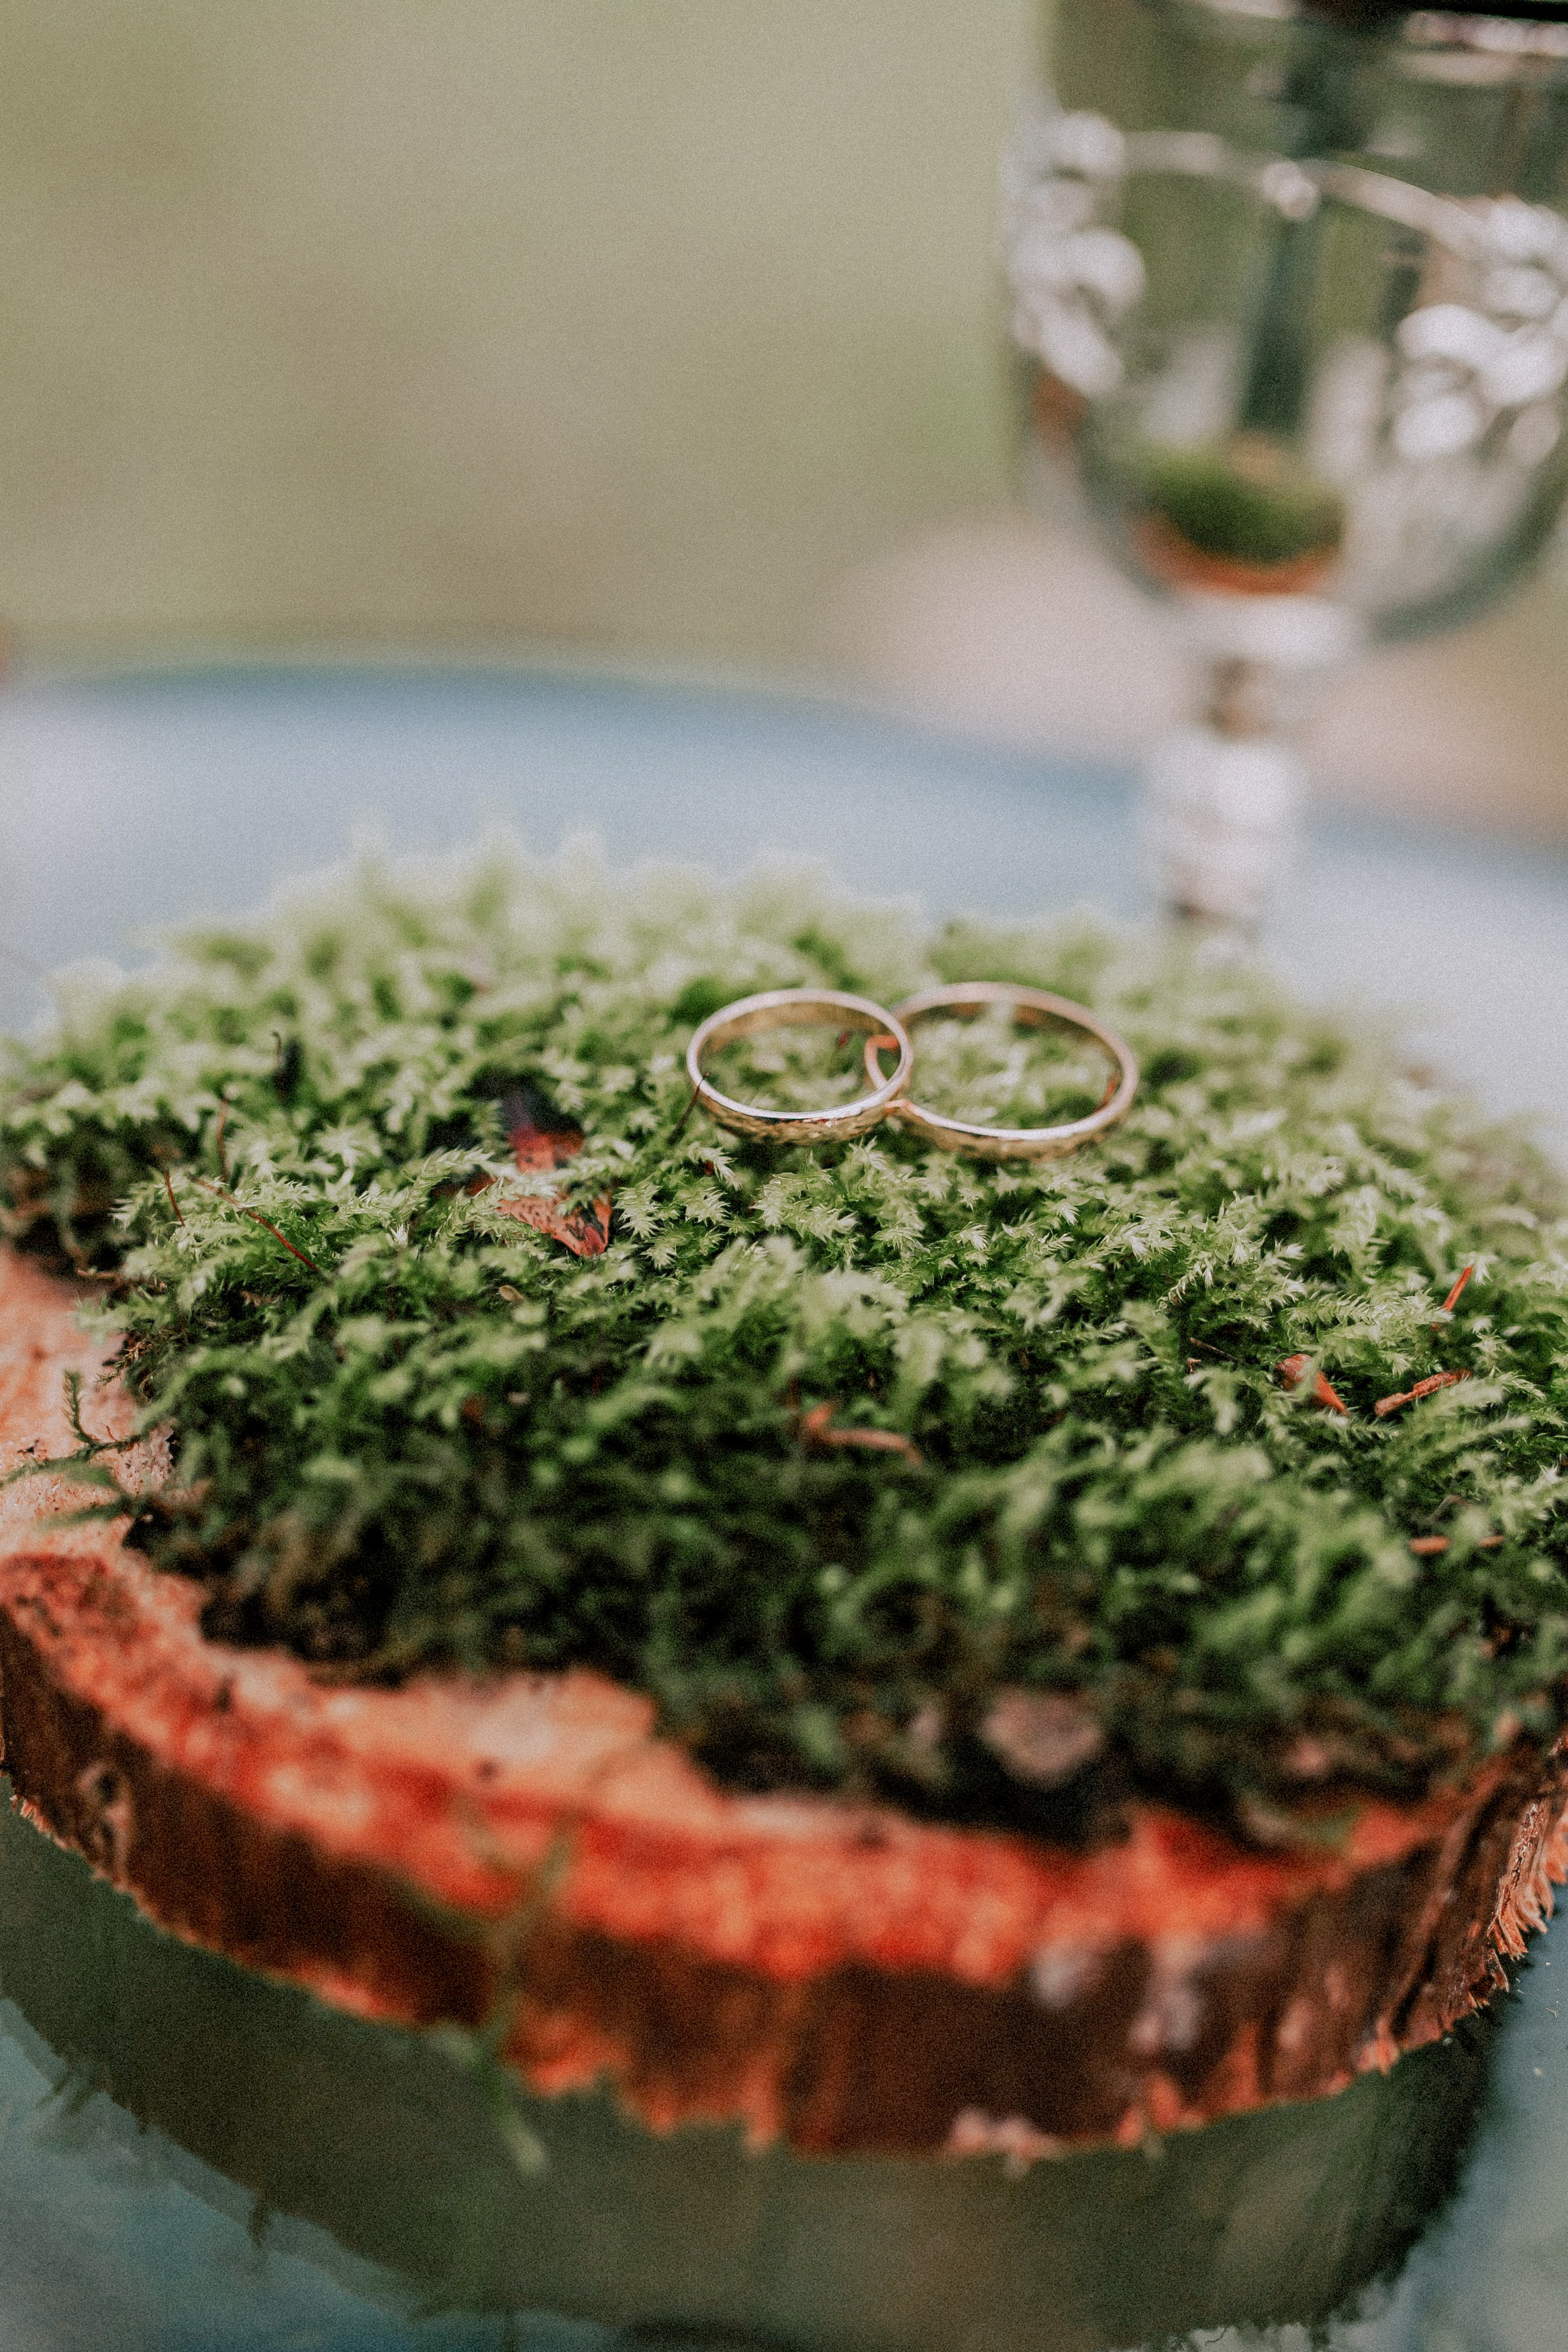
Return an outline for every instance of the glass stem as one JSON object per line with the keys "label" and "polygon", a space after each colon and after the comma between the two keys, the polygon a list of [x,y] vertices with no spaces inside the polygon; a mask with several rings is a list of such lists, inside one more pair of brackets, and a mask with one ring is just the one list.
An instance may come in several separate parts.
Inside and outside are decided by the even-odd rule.
{"label": "glass stem", "polygon": [[1172,916],[1254,934],[1293,856],[1305,791],[1306,764],[1294,739],[1302,677],[1270,663],[1228,653],[1209,657],[1198,717],[1167,734],[1155,747],[1147,765],[1146,828],[1159,899]]}

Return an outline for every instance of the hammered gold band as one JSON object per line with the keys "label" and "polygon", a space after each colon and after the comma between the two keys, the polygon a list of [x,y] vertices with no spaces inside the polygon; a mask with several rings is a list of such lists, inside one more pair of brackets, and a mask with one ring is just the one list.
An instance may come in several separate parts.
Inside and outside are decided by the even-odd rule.
{"label": "hammered gold band", "polygon": [[[1110,1056],[1117,1076],[1097,1110],[1080,1119],[1041,1128],[1014,1129],[981,1125],[952,1118],[902,1097],[892,1102],[888,1115],[936,1147],[990,1159],[1040,1159],[1065,1155],[1118,1126],[1131,1106],[1139,1082],[1137,1059],[1119,1034],[1082,1005],[1044,991],[1005,982],[971,982],[936,988],[910,996],[896,1008],[894,1021],[911,1030],[921,1019],[940,1013],[963,1017],[999,1004],[1011,1008],[1016,1024],[1032,1026],[1050,1025],[1085,1033]],[[864,1053],[868,1075],[881,1075],[875,1042],[869,1039]]]}
{"label": "hammered gold band", "polygon": [[[870,1000],[827,989],[793,989],[768,992],[736,1001],[705,1020],[692,1035],[685,1058],[695,1101],[702,1103],[719,1124],[740,1134],[781,1143],[815,1144],[856,1139],[879,1124],[908,1081],[913,1065],[913,1047],[899,1018]],[[867,1032],[869,1091],[847,1104],[817,1111],[774,1110],[739,1101],[721,1093],[703,1073],[704,1056],[735,1039],[784,1025],[825,1025]],[[892,1076],[885,1079],[871,1057],[871,1038],[891,1039],[900,1055]]]}

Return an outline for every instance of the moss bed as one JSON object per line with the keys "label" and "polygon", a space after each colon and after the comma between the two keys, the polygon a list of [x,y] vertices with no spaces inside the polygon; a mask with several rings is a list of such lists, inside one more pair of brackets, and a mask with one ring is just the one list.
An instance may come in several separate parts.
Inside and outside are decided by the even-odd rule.
{"label": "moss bed", "polygon": [[[816,869],[767,869],[732,885],[673,866],[613,873],[584,850],[546,863],[504,848],[418,869],[372,864],[302,887],[255,921],[181,938],[142,974],[64,974],[49,1034],[11,1052],[0,1108],[0,1165],[12,1236],[90,1275],[142,1424],[173,1432],[170,1481],[128,1497],[87,1392],[78,1466],[157,1565],[202,1579],[214,1635],[290,1645],[328,1674],[394,1678],[426,1666],[595,1666],[653,1696],[666,1727],[732,1783],[873,1790],[919,1811],[1088,1834],[1135,1788],[1171,1793],[1256,1837],[1330,1836],[1347,1790],[1415,1792],[1522,1736],[1549,1740],[1568,1711],[1568,1553],[1560,1476],[1568,1398],[1568,1232],[1552,1175],[1527,1146],[1407,1073],[1367,1024],[1304,1011],[1260,969],[1184,945],[1069,928],[961,923],[930,934],[911,909],[853,900]],[[1125,1127],[1071,1159],[1009,1169],[927,1150],[894,1129],[816,1152],[736,1141],[689,1110],[682,1052],[698,1020],[748,990],[822,982],[894,1001],[921,984],[1013,977],[1093,1003],[1142,1055],[1144,1083]],[[1104,1071],[1003,1028],[921,1028],[917,1091],[963,1116],[1035,1121],[1090,1108]],[[752,1039],[727,1081],[800,1102],[858,1086],[829,1034]],[[507,1139],[519,1099],[584,1132],[569,1166],[520,1170]],[[608,1246],[584,1256],[561,1237],[589,1221],[609,1197]]]}

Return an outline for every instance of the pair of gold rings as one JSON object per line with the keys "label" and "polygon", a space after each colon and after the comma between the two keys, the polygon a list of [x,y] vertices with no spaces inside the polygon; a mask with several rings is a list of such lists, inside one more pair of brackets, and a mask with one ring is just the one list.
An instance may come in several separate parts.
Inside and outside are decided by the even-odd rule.
{"label": "pair of gold rings", "polygon": [[[1127,1115],[1140,1081],[1136,1058],[1118,1034],[1082,1005],[1043,991],[1003,982],[973,982],[939,987],[910,996],[890,1012],[869,999],[823,988],[772,991],[738,1000],[705,1020],[692,1035],[686,1059],[695,1103],[702,1103],[719,1124],[737,1133],[777,1142],[808,1145],[855,1139],[889,1118],[939,1147],[994,1160],[1046,1158],[1063,1155],[1114,1128]],[[1053,1126],[1024,1129],[980,1125],[952,1118],[910,1100],[906,1091],[916,1059],[910,1030],[934,1013],[970,1018],[996,1004],[1007,1006],[1019,1025],[1056,1027],[1085,1033],[1107,1054],[1114,1071],[1102,1103],[1086,1118]],[[737,1039],[784,1025],[825,1025],[864,1034],[868,1091],[843,1106],[815,1111],[775,1110],[738,1101],[720,1091],[704,1073],[706,1056]],[[883,1076],[880,1055],[892,1050],[898,1058],[890,1076]]]}

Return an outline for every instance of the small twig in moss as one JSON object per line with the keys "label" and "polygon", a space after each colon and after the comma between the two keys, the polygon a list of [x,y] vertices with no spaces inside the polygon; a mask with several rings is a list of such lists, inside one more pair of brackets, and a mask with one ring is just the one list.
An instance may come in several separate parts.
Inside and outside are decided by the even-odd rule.
{"label": "small twig in moss", "polygon": [[185,1222],[180,1210],[174,1192],[169,1171],[165,1166],[160,1171],[164,1184],[171,1207],[177,1223],[183,1226]]}
{"label": "small twig in moss", "polygon": [[81,1414],[82,1372],[73,1368],[63,1374],[68,1427],[79,1444],[74,1454],[42,1457],[27,1448],[26,1457],[0,1480],[0,1486],[7,1486],[19,1480],[49,1474],[77,1484],[106,1487],[116,1499],[110,1505],[96,1505],[71,1513],[50,1515],[57,1525],[76,1524],[121,1517],[129,1511],[134,1517],[143,1507],[143,1499],[124,1488],[114,1472],[97,1460],[100,1454],[126,1452],[140,1441],[137,1431],[124,1437],[96,1437],[85,1428]]}
{"label": "small twig in moss", "polygon": [[700,1088],[694,1087],[690,1096],[669,1138],[671,1146],[679,1140],[700,1098]]}
{"label": "small twig in moss", "polygon": [[1473,1263],[1465,1266],[1459,1275],[1443,1303],[1442,1313],[1451,1314],[1476,1270]]}
{"label": "small twig in moss", "polygon": [[923,1467],[923,1457],[910,1438],[900,1433],[872,1429],[837,1428],[832,1424],[837,1409],[835,1401],[826,1401],[795,1416],[797,1433],[805,1443],[829,1447],[853,1447],[897,1454],[915,1467]]}
{"label": "small twig in moss", "polygon": [[1429,1376],[1415,1383],[1409,1391],[1385,1396],[1373,1403],[1373,1412],[1380,1417],[1385,1417],[1412,1402],[1418,1401],[1446,1387],[1460,1383],[1472,1376],[1468,1370],[1446,1370]]}
{"label": "small twig in moss", "polygon": [[[1306,1353],[1299,1353],[1281,1360],[1276,1368],[1287,1391],[1293,1391],[1301,1384],[1310,1360]],[[1312,1401],[1342,1414],[1348,1413],[1348,1408],[1322,1372],[1319,1371],[1311,1391]]]}
{"label": "small twig in moss", "polygon": [[299,1248],[274,1224],[259,1213],[242,1205],[228,1189],[199,1177],[191,1180],[204,1189],[225,1200],[241,1214],[268,1231],[291,1255],[323,1280],[328,1278],[324,1270],[307,1254]]}
{"label": "small twig in moss", "polygon": [[563,1206],[553,1196],[531,1196],[504,1200],[495,1204],[496,1213],[520,1221],[561,1242],[576,1255],[585,1257],[602,1255],[608,1244],[614,1197],[605,1193],[591,1203],[575,1208]]}
{"label": "small twig in moss", "polygon": [[84,1458],[89,1459],[105,1451],[123,1451],[138,1442],[135,1433],[124,1438],[95,1437],[87,1431],[81,1418],[81,1398],[83,1376],[79,1370],[68,1370],[64,1375],[68,1418],[72,1433],[78,1440]]}

